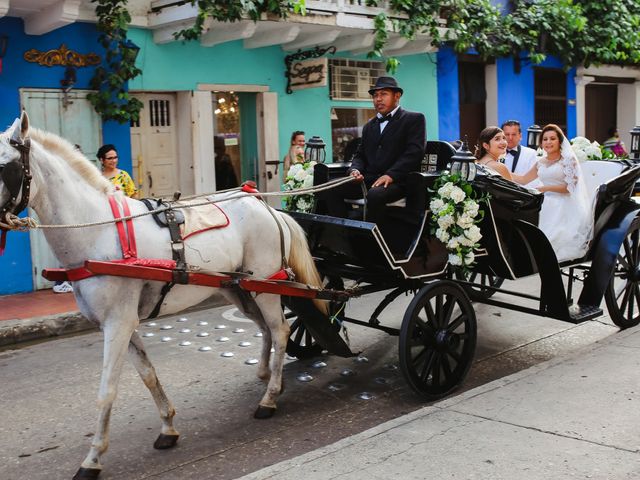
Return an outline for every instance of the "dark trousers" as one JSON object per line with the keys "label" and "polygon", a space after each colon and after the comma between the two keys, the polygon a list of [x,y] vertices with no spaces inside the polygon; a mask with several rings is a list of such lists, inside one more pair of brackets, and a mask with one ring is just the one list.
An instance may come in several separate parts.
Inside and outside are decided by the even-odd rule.
{"label": "dark trousers", "polygon": [[[386,204],[396,201],[406,196],[406,192],[404,186],[393,183],[385,187],[380,186],[369,189],[366,196],[366,221],[376,223],[383,219],[387,209]],[[323,198],[326,203],[329,215],[339,217],[347,217],[349,206],[343,199],[354,199],[363,198],[363,194],[361,184],[351,182],[330,190],[323,192]]]}

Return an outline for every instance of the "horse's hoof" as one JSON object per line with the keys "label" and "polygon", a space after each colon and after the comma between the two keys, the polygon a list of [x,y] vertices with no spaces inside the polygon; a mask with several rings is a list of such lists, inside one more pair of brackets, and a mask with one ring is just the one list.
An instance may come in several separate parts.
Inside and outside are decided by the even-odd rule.
{"label": "horse's hoof", "polygon": [[267,407],[259,405],[255,413],[254,414],[254,418],[257,419],[266,419],[271,418],[274,414],[276,410],[274,407]]}
{"label": "horse's hoof", "polygon": [[96,480],[98,477],[101,471],[100,469],[91,468],[87,468],[81,467],[76,473],[73,478],[73,480]]}
{"label": "horse's hoof", "polygon": [[174,447],[178,441],[179,435],[172,435],[160,434],[154,443],[153,447],[156,449],[168,449]]}

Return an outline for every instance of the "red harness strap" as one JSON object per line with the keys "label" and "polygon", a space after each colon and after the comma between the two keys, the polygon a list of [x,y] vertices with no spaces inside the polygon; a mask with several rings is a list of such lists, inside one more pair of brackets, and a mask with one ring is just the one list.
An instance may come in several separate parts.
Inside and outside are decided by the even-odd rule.
{"label": "red harness strap", "polygon": [[[129,220],[116,222],[117,229],[122,249],[124,259],[133,258],[137,258],[137,250],[135,238],[135,234],[132,219],[127,219]],[[109,203],[115,220],[122,218],[118,204],[116,201],[114,196],[109,196]],[[130,211],[126,197],[123,197],[123,210],[124,216],[130,216]],[[122,223],[126,223],[126,236],[125,233],[125,227]]]}

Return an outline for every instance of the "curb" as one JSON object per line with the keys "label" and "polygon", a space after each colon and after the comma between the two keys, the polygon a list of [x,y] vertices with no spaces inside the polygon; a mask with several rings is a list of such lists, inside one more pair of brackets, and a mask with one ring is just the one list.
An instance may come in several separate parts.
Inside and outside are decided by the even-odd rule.
{"label": "curb", "polygon": [[[52,315],[22,319],[7,320],[0,322],[0,348],[35,341],[48,339],[65,335],[98,330],[98,326],[87,319],[78,311]],[[221,297],[215,296],[210,299],[177,313],[187,313],[229,305],[228,301]]]}

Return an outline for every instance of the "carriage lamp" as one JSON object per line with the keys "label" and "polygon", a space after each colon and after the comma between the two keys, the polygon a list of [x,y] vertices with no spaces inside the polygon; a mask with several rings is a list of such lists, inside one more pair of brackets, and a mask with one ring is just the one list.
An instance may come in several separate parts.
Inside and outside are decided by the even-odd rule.
{"label": "carriage lamp", "polygon": [[305,155],[305,162],[310,162],[314,161],[317,163],[324,163],[326,159],[326,153],[325,149],[326,145],[322,139],[318,136],[313,136],[306,142]]}
{"label": "carriage lamp", "polygon": [[631,144],[630,149],[629,158],[640,162],[640,126],[636,126],[630,131],[631,139]]}
{"label": "carriage lamp", "polygon": [[462,180],[472,182],[477,172],[474,155],[468,150],[467,140],[465,138],[460,147],[451,158],[451,165],[450,169],[452,174],[459,174]]}
{"label": "carriage lamp", "polygon": [[530,126],[527,130],[527,146],[535,150],[539,147],[540,143],[540,137],[542,130],[540,126],[536,124]]}

